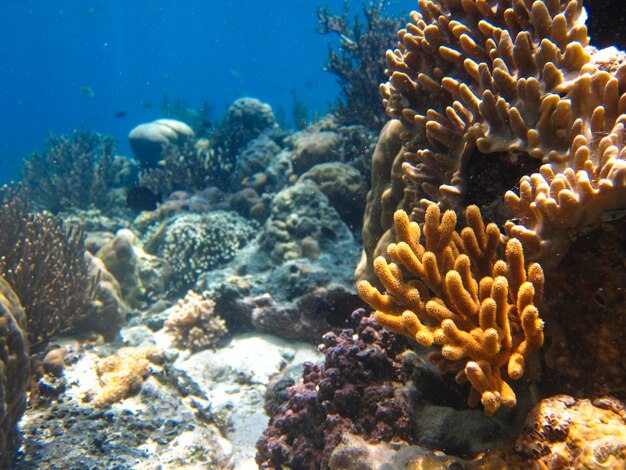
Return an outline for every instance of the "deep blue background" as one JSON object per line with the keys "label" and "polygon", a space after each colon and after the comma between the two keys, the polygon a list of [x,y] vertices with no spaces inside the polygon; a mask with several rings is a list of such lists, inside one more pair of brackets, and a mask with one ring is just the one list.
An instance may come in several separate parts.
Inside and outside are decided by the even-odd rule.
{"label": "deep blue background", "polygon": [[[341,13],[343,0],[252,0],[224,1],[208,0],[152,1],[130,0],[3,0],[0,17],[0,100],[1,106],[0,183],[15,178],[21,159],[43,148],[48,133],[65,134],[82,127],[113,136],[118,142],[118,154],[130,154],[126,140],[129,130],[139,123],[161,117],[160,108],[165,92],[173,100],[182,99],[197,107],[206,99],[212,105],[213,117],[221,117],[231,102],[242,96],[253,96],[271,104],[273,108],[283,107],[290,118],[293,92],[314,111],[324,112],[339,92],[334,77],[320,68],[326,63],[329,37],[317,34],[316,6],[328,3],[334,13]],[[409,11],[416,6],[416,0],[391,0],[387,11]],[[359,11],[362,3],[352,1],[352,11]],[[118,110],[128,113],[123,119],[113,117]],[[95,94],[90,98],[81,87],[90,87]],[[144,103],[150,103],[154,108],[146,109]]]}

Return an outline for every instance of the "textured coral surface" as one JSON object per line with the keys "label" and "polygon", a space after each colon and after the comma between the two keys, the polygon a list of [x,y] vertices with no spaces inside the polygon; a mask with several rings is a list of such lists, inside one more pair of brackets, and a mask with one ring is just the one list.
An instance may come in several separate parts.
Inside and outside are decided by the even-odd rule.
{"label": "textured coral surface", "polygon": [[174,344],[181,349],[188,349],[194,352],[210,348],[215,348],[220,338],[225,335],[228,331],[224,320],[214,313],[215,305],[214,301],[190,290],[184,298],[180,300],[165,323],[165,327],[174,337]]}
{"label": "textured coral surface", "polygon": [[0,467],[5,469],[11,468],[17,434],[15,428],[25,409],[26,403],[26,390],[30,372],[28,345],[26,331],[26,316],[18,298],[5,279],[0,278]]}
{"label": "textured coral surface", "polygon": [[566,395],[558,395],[542,401],[529,413],[525,425],[515,443],[515,451],[520,453],[526,460],[525,465],[530,466],[533,461],[538,468],[558,469],[573,468],[597,469],[606,468],[623,468],[626,460],[626,414],[623,403],[611,398],[600,398],[592,401],[585,399],[576,399]]}
{"label": "textured coral surface", "polygon": [[164,361],[163,354],[157,347],[127,347],[119,350],[115,355],[104,358],[97,364],[96,369],[101,389],[94,392],[93,404],[98,407],[104,407],[120,401],[134,393],[138,392],[146,378],[150,375],[153,365],[159,365]]}
{"label": "textured coral surface", "polygon": [[[504,192],[510,220],[506,225],[507,234],[520,238],[529,254],[545,263],[558,263],[560,254],[570,246],[568,232],[596,222],[604,211],[626,207],[626,166],[623,142],[626,82],[624,54],[616,50],[600,51],[590,48],[581,0],[502,0],[496,1],[420,0],[420,13],[412,12],[410,24],[400,31],[398,48],[387,53],[389,82],[381,86],[388,114],[404,123],[404,205],[413,205],[415,218],[423,218],[424,199],[437,202],[442,208],[453,208],[459,212],[478,195],[472,180],[472,169],[476,161],[484,161],[486,168],[495,165],[524,169],[518,186],[514,180],[482,204],[500,214]],[[535,173],[530,161],[542,166]],[[503,184],[494,178],[492,185]]]}
{"label": "textured coral surface", "polygon": [[[406,381],[401,360],[397,357],[406,347],[406,343],[402,338],[385,331],[370,318],[364,318],[356,331],[346,330],[338,335],[329,332],[323,339],[323,347],[326,357],[324,365],[305,364],[303,383],[287,389],[288,400],[281,405],[274,403],[268,410],[273,417],[257,444],[257,463],[263,468],[326,468],[330,454],[341,441],[343,435],[348,432],[363,436],[370,442],[388,441],[413,443],[415,438],[413,414],[408,399],[393,383]],[[355,320],[359,321],[364,312],[357,310]]]}

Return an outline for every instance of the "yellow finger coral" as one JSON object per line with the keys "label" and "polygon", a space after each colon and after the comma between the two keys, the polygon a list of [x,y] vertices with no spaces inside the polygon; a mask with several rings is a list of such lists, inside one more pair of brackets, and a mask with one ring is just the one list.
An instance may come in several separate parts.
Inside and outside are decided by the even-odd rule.
{"label": "yellow finger coral", "polygon": [[[456,381],[460,383],[469,381],[472,387],[468,403],[474,407],[481,401],[486,414],[491,415],[502,405],[509,407],[516,405],[516,396],[504,377],[516,380],[523,376],[527,359],[543,345],[543,324],[537,308],[543,294],[544,278],[542,268],[536,262],[526,266],[521,242],[512,238],[505,244],[496,225],[490,222],[486,227],[477,206],[469,206],[466,211],[467,226],[460,233],[456,231],[456,214],[448,210],[442,215],[436,203],[426,209],[424,226],[411,222],[404,211],[395,211],[394,220],[398,242],[388,245],[388,254],[393,262],[387,262],[382,256],[375,259],[373,268],[387,293],[382,293],[364,279],[357,284],[359,295],[374,309],[377,321],[389,329],[410,337],[423,346],[440,345],[442,350],[429,356],[442,372],[457,370]],[[505,246],[505,257],[498,260],[498,250]]]}

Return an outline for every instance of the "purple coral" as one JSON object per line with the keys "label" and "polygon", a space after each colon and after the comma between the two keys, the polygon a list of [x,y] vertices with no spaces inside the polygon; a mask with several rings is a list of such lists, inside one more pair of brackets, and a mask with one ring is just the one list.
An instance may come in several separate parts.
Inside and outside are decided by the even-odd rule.
{"label": "purple coral", "polygon": [[401,359],[401,354],[407,347],[405,339],[383,329],[375,323],[371,317],[365,317],[363,309],[353,312],[353,320],[358,324],[358,328],[344,330],[339,334],[327,333],[320,348],[325,354],[325,364],[305,363],[302,383],[288,388],[288,401],[267,411],[273,415],[267,428],[257,443],[257,462],[261,468],[326,468],[333,449],[340,443],[342,435],[349,432],[360,436],[373,443],[384,441],[415,443],[415,420],[409,400],[399,389],[408,378]]}

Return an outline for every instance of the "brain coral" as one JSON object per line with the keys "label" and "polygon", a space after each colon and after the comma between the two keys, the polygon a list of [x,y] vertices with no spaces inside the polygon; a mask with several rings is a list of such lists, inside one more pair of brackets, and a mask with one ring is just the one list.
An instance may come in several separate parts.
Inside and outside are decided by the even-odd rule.
{"label": "brain coral", "polygon": [[26,336],[26,316],[18,298],[6,280],[0,277],[0,468],[10,468],[15,448],[15,440],[16,436],[15,427],[24,412],[26,404],[26,389],[30,371],[28,346]]}
{"label": "brain coral", "polygon": [[396,50],[387,52],[389,82],[380,87],[388,114],[403,123],[405,199],[409,199],[417,219],[423,217],[422,199],[434,200],[443,208],[463,209],[470,196],[470,167],[477,162],[501,162],[518,167],[540,165],[539,171],[522,177],[517,190],[506,192],[506,203],[513,216],[506,225],[507,233],[522,240],[529,255],[548,263],[570,246],[568,233],[597,221],[602,212],[626,207],[626,166],[623,139],[626,105],[626,68],[624,54],[613,49],[600,51],[590,47],[581,0],[419,0],[420,13],[412,12],[410,23],[399,32],[400,41]]}
{"label": "brain coral", "polygon": [[234,212],[222,211],[215,211],[204,214],[184,214],[170,219],[155,236],[160,239],[157,244],[160,248],[159,256],[169,261],[173,272],[172,286],[176,291],[183,290],[192,286],[200,274],[212,270],[225,264],[233,259],[240,248],[252,239],[256,233],[256,224],[246,220]]}

